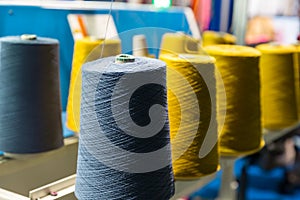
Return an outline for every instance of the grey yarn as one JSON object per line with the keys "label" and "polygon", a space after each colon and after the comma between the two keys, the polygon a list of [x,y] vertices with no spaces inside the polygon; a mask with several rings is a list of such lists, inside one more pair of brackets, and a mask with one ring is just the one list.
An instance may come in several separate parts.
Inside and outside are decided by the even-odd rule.
{"label": "grey yarn", "polygon": [[38,37],[34,40],[23,40],[18,36],[10,36],[0,38],[0,150],[9,153],[23,154],[32,153],[38,153],[55,149],[63,146],[63,139],[61,119],[61,112],[59,72],[59,43],[56,39]]}
{"label": "grey yarn", "polygon": [[166,97],[166,64],[158,60],[146,58],[137,58],[131,63],[114,63],[115,57],[110,57],[91,62],[84,65],[82,71],[81,121],[76,184],[75,195],[80,200],[92,199],[111,200],[124,199],[129,200],[133,199],[148,200],[168,200],[174,195],[174,181],[171,163],[171,154]]}

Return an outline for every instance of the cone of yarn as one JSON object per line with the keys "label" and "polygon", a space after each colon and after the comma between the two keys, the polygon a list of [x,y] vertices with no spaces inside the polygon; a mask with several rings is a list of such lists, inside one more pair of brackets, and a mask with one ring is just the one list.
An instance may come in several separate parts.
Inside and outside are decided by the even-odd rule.
{"label": "cone of yarn", "polygon": [[166,66],[164,62],[154,59],[142,57],[133,58],[127,55],[119,55],[121,56],[104,58],[84,64],[82,71],[82,79],[81,118],[76,182],[75,187],[75,195],[79,200],[92,199],[107,199],[111,200],[128,199],[151,199],[168,200],[174,195],[174,178],[172,170],[169,125],[167,113]]}
{"label": "cone of yarn", "polygon": [[163,35],[161,44],[160,49],[161,49],[160,54],[177,53],[189,54],[194,53],[199,53],[199,40],[180,32],[176,32],[178,33],[167,33]]}
{"label": "cone of yarn", "polygon": [[263,122],[263,127],[267,129],[276,130],[286,128],[293,125],[298,122],[297,101],[297,89],[297,84],[295,80],[297,80],[297,68],[295,68],[295,60],[294,58],[296,51],[295,47],[291,45],[287,46],[271,44],[264,44],[256,46],[256,48],[261,51],[262,55],[260,59],[261,87],[262,118]]}
{"label": "cone of yarn", "polygon": [[0,38],[0,128],[0,151],[11,154],[8,156],[17,156],[15,154],[26,154],[39,153],[59,148],[63,145],[63,139],[61,117],[61,107],[59,73],[59,43],[57,40],[50,38],[37,37],[36,35],[25,34],[21,36],[9,36]]}
{"label": "cone of yarn", "polygon": [[298,116],[298,120],[300,116],[300,43],[298,43],[294,45],[296,49],[296,53],[294,55],[294,60],[295,72],[295,76],[296,82],[295,80],[296,87],[295,85],[296,89],[297,106]]}
{"label": "cone of yarn", "polygon": [[110,39],[106,40],[96,39],[89,37],[88,38],[80,39],[75,41],[72,66],[70,83],[68,100],[66,112],[66,126],[71,130],[77,133],[79,132],[80,122],[80,106],[81,84],[81,69],[82,65],[86,62],[95,60],[100,58],[102,53],[102,57],[106,57],[116,55],[121,53],[121,44],[119,39]]}
{"label": "cone of yarn", "polygon": [[170,129],[172,149],[173,169],[176,180],[183,179],[194,179],[216,172],[219,168],[219,163],[218,144],[217,140],[218,136],[216,113],[216,85],[214,60],[211,56],[191,54],[161,54],[160,59],[167,63],[167,76],[168,98],[168,108],[170,124]]}
{"label": "cone of yarn", "polygon": [[227,33],[223,32],[209,31],[204,31],[202,35],[202,45],[205,46],[221,44],[235,44],[236,42],[236,37],[234,35]]}
{"label": "cone of yarn", "polygon": [[[223,127],[220,127],[220,152],[221,156],[234,156],[232,157],[247,155],[260,150],[264,143],[262,139],[261,113],[260,106],[260,90],[259,67],[259,62],[260,52],[254,48],[235,45],[213,45],[204,48],[210,56],[215,57],[217,68],[221,76],[221,79],[217,79],[217,89],[224,85],[225,90],[216,90],[218,91],[217,95],[218,107],[217,112],[218,122],[225,116],[225,121]],[[224,91],[226,92],[226,101],[224,98]]]}

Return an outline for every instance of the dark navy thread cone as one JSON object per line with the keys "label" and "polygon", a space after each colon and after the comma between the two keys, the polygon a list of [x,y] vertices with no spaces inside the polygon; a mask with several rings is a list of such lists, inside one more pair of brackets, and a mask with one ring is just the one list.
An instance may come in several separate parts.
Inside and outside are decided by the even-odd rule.
{"label": "dark navy thread cone", "polygon": [[0,39],[0,150],[5,152],[18,154],[37,153],[55,149],[61,147],[63,143],[61,116],[61,107],[59,85],[59,44],[57,40],[48,38],[36,38],[22,39],[16,36],[4,37]]}
{"label": "dark navy thread cone", "polygon": [[82,71],[81,121],[76,184],[75,191],[76,197],[80,200],[94,199],[121,200],[136,200],[140,199],[147,200],[168,200],[174,195],[174,181],[171,163],[171,155],[166,96],[166,68],[165,63],[154,59],[142,58],[136,58],[134,62],[126,63],[114,63],[114,57],[109,57],[88,63],[83,66]]}

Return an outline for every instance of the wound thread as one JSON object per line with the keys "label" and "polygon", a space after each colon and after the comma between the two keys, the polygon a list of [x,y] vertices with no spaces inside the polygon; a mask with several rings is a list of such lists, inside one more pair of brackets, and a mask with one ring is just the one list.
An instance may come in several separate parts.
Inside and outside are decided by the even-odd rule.
{"label": "wound thread", "polygon": [[0,128],[0,150],[8,153],[21,154],[38,153],[56,149],[62,146],[63,142],[61,118],[61,109],[59,81],[59,42],[54,39],[37,37],[30,35],[23,35],[22,37],[18,36],[10,36],[0,38]]}
{"label": "wound thread", "polygon": [[[260,89],[259,66],[259,62],[260,52],[254,48],[235,45],[212,45],[204,48],[208,53],[208,54],[216,58],[216,65],[221,75],[221,80],[217,78],[217,88],[218,88],[222,87],[221,83],[224,82],[225,91],[219,90],[217,89],[218,113],[218,122],[225,117],[225,122],[223,128],[219,130],[220,132],[220,152],[221,156],[240,156],[253,153],[261,149],[264,144],[262,137],[261,112],[260,109]],[[223,92],[226,92],[226,102],[223,98]]]}

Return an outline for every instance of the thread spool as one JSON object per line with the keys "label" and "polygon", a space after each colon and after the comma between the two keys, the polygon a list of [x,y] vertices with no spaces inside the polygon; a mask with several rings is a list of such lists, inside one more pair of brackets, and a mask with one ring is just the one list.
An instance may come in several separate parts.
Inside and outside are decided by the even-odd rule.
{"label": "thread spool", "polygon": [[133,57],[126,55],[122,55],[115,57],[108,57],[84,64],[82,72],[82,88],[81,117],[77,171],[77,176],[75,188],[75,194],[78,199],[163,199],[170,199],[174,192],[173,175],[172,171],[170,142],[167,113],[166,90],[166,68],[165,63],[154,59],[138,57],[130,61]]}
{"label": "thread spool", "polygon": [[227,33],[223,32],[209,31],[204,31],[202,35],[203,45],[204,46],[214,45],[221,44],[236,44],[236,37],[234,35]]}
{"label": "thread spool", "polygon": [[[168,109],[169,113],[171,140],[172,147],[173,169],[176,180],[181,179],[194,179],[216,172],[219,168],[219,162],[217,136],[216,107],[216,88],[214,59],[210,56],[191,54],[161,54],[160,59],[167,63]],[[205,152],[203,156],[203,150]]]}
{"label": "thread spool", "polygon": [[296,91],[297,105],[298,119],[300,116],[300,44],[298,43],[294,45],[296,49],[296,51],[294,55],[294,61],[295,75],[295,79],[296,79],[295,83]]}
{"label": "thread spool", "polygon": [[62,127],[61,120],[61,108],[59,82],[59,42],[54,39],[38,37],[35,35],[24,35],[20,36],[9,36],[0,38],[0,81],[0,150],[5,152],[10,156],[17,154],[24,154],[39,153],[59,148],[63,145]]}
{"label": "thread spool", "polygon": [[262,55],[260,59],[261,85],[261,93],[262,113],[263,127],[267,129],[275,130],[289,127],[298,122],[298,118],[297,109],[297,101],[295,85],[295,69],[293,57],[296,51],[293,46],[287,46],[268,44],[264,44],[262,45],[258,45],[257,49],[261,51]]}
{"label": "thread spool", "polygon": [[[107,57],[120,54],[121,52],[121,44],[119,39],[113,39],[105,40],[88,37],[87,38],[76,40],[74,46],[73,62],[72,67],[70,84],[68,100],[66,114],[66,126],[71,130],[79,134],[80,120],[80,106],[81,84],[81,69],[82,65],[86,62],[92,61],[100,58],[102,53],[102,57]],[[105,45],[103,49],[103,47],[105,41]]]}
{"label": "thread spool", "polygon": [[[225,122],[221,131],[220,129],[220,152],[221,156],[230,156],[235,157],[250,154],[260,150],[264,143],[262,137],[260,103],[259,61],[260,52],[254,48],[235,45],[215,45],[203,48],[208,52],[208,54],[216,58],[216,65],[221,75],[222,80],[224,84],[226,95],[226,102],[223,98],[222,90],[217,90],[218,111],[217,118],[222,120],[225,114]],[[220,87],[221,80],[217,80],[217,88]]]}
{"label": "thread spool", "polygon": [[167,33],[163,35],[160,50],[161,48],[160,54],[178,53],[185,54],[195,54],[199,53],[200,49],[199,48],[199,40],[198,40],[187,35],[183,33],[179,32],[175,33]]}

